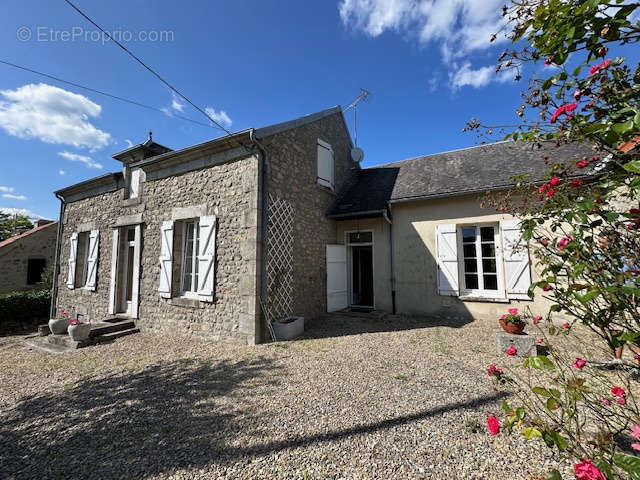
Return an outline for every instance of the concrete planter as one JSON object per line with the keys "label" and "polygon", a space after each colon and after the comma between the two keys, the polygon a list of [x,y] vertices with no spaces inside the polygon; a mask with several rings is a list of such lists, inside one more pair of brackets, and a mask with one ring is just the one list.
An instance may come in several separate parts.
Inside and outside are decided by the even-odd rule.
{"label": "concrete planter", "polygon": [[289,317],[280,321],[276,321],[273,325],[277,340],[287,340],[295,338],[301,335],[304,331],[304,317]]}
{"label": "concrete planter", "polygon": [[69,327],[69,323],[68,319],[65,318],[61,319],[50,319],[48,323],[49,328],[52,334],[56,334],[58,335],[67,333],[67,328]]}
{"label": "concrete planter", "polygon": [[90,323],[81,323],[77,325],[69,325],[68,330],[69,335],[71,339],[76,342],[83,342],[88,340],[90,333],[91,327]]}

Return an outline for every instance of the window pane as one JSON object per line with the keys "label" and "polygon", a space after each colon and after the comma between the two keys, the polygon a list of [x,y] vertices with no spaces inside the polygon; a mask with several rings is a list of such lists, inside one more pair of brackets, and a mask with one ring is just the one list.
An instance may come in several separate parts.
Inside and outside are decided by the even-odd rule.
{"label": "window pane", "polygon": [[127,229],[127,241],[135,241],[135,230],[134,228],[131,228]]}
{"label": "window pane", "polygon": [[494,241],[494,227],[481,227],[480,229],[481,241]]}
{"label": "window pane", "polygon": [[476,259],[473,259],[469,260],[465,259],[464,262],[464,271],[467,272],[472,273],[477,272],[477,263]]}
{"label": "window pane", "polygon": [[482,261],[483,269],[483,273],[495,273],[497,272],[495,259],[483,259]]}
{"label": "window pane", "polygon": [[478,287],[478,276],[475,274],[465,274],[465,287],[468,289],[477,289]]}
{"label": "window pane", "polygon": [[493,243],[485,243],[481,244],[482,257],[484,258],[488,258],[495,257],[495,244]]}
{"label": "window pane", "polygon": [[476,231],[475,227],[464,227],[466,228],[462,228],[462,235],[463,241],[464,243],[468,243],[475,242],[476,238]]}
{"label": "window pane", "polygon": [[494,274],[490,274],[488,275],[483,275],[484,287],[485,290],[497,290],[498,286],[497,285],[497,276]]}
{"label": "window pane", "polygon": [[351,232],[353,233],[349,233],[349,243],[371,243],[372,241],[372,232]]}
{"label": "window pane", "polygon": [[463,253],[465,258],[475,258],[476,256],[476,251],[475,244],[465,244],[467,245],[463,245]]}

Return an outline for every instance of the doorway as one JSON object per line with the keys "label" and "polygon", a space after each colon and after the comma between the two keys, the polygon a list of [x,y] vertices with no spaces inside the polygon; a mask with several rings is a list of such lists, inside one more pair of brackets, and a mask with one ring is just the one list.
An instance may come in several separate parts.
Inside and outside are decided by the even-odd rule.
{"label": "doorway", "polygon": [[374,296],[374,277],[373,254],[373,232],[359,232],[347,232],[349,283],[349,303],[351,307],[358,307],[362,308],[373,309],[375,305]]}
{"label": "doorway", "polygon": [[122,260],[118,262],[118,284],[120,288],[118,288],[118,297],[119,297],[117,313],[133,316],[134,312],[133,305],[134,297],[136,246],[136,226],[122,227],[121,242],[119,249],[119,255]]}

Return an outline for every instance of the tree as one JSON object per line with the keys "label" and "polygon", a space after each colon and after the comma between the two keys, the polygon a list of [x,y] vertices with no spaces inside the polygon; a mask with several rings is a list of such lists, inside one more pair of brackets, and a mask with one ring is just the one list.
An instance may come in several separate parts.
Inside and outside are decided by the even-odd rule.
{"label": "tree", "polygon": [[[549,175],[542,185],[521,175],[515,189],[500,198],[493,198],[494,203],[524,219],[521,224],[523,237],[531,243],[543,278],[532,286],[530,294],[547,296],[554,302],[544,322],[534,322],[549,353],[528,359],[511,371],[492,365],[488,372],[499,385],[514,392],[517,404],[503,403],[503,428],[519,431],[529,439],[539,438],[556,451],[573,460],[576,479],[584,480],[640,479],[640,403],[633,380],[621,371],[605,372],[594,369],[589,359],[569,357],[567,346],[589,352],[598,346],[610,351],[622,345],[640,346],[640,144],[640,69],[640,65],[628,66],[625,58],[612,53],[640,40],[640,23],[631,21],[640,4],[615,0],[513,0],[502,9],[515,49],[503,51],[496,70],[514,69],[517,79],[529,65],[543,62],[554,69],[551,77],[533,79],[523,94],[523,103],[515,111],[522,121],[506,137],[535,143],[546,140],[558,143],[589,142],[594,151],[572,165],[561,158],[548,158]],[[473,119],[466,128],[480,132],[495,130]],[[574,319],[560,327],[551,320],[558,313]],[[586,326],[593,334],[585,345],[583,332],[576,332],[575,324]],[[489,417],[490,432],[496,433],[500,427],[495,417]],[[552,471],[549,479],[561,479],[559,471]]]}
{"label": "tree", "polygon": [[13,215],[5,213],[0,211],[0,241],[4,240],[10,236],[14,232],[19,229],[29,229],[33,227],[33,225],[30,220],[26,216],[22,215]]}

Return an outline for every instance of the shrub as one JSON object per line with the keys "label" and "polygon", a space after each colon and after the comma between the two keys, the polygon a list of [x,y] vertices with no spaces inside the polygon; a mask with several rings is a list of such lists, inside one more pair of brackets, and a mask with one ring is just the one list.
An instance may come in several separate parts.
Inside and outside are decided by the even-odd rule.
{"label": "shrub", "polygon": [[48,321],[51,298],[51,293],[47,290],[32,290],[30,291],[18,291],[0,295],[0,331],[4,332],[29,329],[41,322]]}

